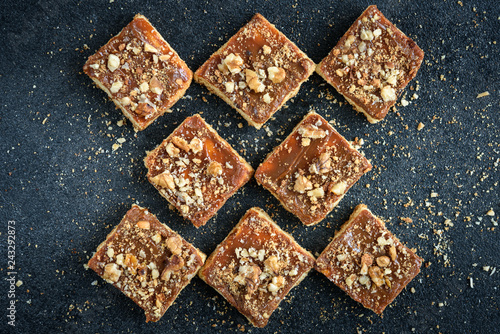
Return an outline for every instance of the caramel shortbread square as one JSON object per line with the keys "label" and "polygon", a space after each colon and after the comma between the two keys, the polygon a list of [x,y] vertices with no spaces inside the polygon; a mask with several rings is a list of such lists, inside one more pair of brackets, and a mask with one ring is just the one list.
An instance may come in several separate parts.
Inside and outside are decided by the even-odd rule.
{"label": "caramel shortbread square", "polygon": [[350,187],[365,173],[371,169],[371,165],[364,156],[355,149],[323,118],[315,112],[311,112],[299,123],[288,137],[270,153],[263,163],[259,166],[255,174],[256,181],[270,191],[281,203],[286,209],[294,214],[306,225],[313,225],[322,220],[338,203]]}
{"label": "caramel shortbread square", "polygon": [[387,115],[389,108],[395,104],[398,97],[409,82],[416,76],[424,56],[423,52],[414,41],[409,38],[384,17],[374,4],[367,8],[362,15],[358,18],[328,55],[317,67],[317,72],[352,104],[355,109],[363,113],[371,124],[381,120]]}
{"label": "caramel shortbread square", "polygon": [[183,217],[188,219],[197,227],[204,225],[223,205],[232,195],[250,179],[253,173],[253,168],[209,125],[197,114],[188,118],[168,137],[155,149],[146,155],[145,164],[148,170],[147,176],[149,180],[168,201],[177,209]]}
{"label": "caramel shortbread square", "polygon": [[381,220],[372,214],[365,205],[359,204],[356,208],[347,222],[343,224],[339,232],[335,234],[334,238],[318,258],[316,262],[316,269],[343,290],[352,298],[377,314],[381,314],[384,310],[419,272],[423,260],[405,246],[389,231]]}
{"label": "caramel shortbread square", "polygon": [[314,62],[292,42],[261,15],[256,13],[251,20],[217,51],[196,71],[194,76],[196,81],[204,85],[235,109],[254,127],[259,128],[288,100],[297,94],[301,84],[314,72],[315,66]]}
{"label": "caramel shortbread square", "polygon": [[159,222],[157,218],[146,209],[134,204],[121,221],[108,235],[105,241],[100,244],[92,258],[88,261],[88,266],[109,283],[111,283],[144,310],[146,317],[146,322],[159,320],[175,300],[182,289],[187,286],[203,264],[206,258],[204,254],[167,226]]}
{"label": "caramel shortbread square", "polygon": [[114,37],[89,58],[84,66],[84,71],[100,88],[104,90],[116,105],[132,123],[136,130],[143,130],[179,100],[184,94],[192,81],[192,72],[185,63],[144,16],[137,14],[134,18],[118,35]]}
{"label": "caramel shortbread square", "polygon": [[315,263],[314,258],[310,253],[297,244],[293,237],[279,228],[277,224],[260,208],[251,208],[223,241],[209,257],[204,267],[200,270],[199,275],[204,281],[215,289],[256,327],[265,327],[271,315],[290,290],[301,282],[306,276]]}

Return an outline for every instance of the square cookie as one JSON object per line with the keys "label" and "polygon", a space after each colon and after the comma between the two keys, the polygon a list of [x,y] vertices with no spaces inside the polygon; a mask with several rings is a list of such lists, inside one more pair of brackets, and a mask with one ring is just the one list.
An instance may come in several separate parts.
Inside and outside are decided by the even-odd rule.
{"label": "square cookie", "polygon": [[366,205],[360,204],[355,209],[347,222],[343,224],[340,230],[318,258],[316,262],[316,269],[343,290],[352,298],[380,315],[384,310],[419,272],[423,260],[412,251],[403,245],[386,227],[384,223],[367,209]]}
{"label": "square cookie", "polygon": [[347,191],[362,175],[370,170],[372,166],[367,159],[349,144],[326,120],[312,111],[299,123],[288,137],[270,153],[263,163],[259,166],[255,174],[256,181],[272,193],[286,209],[294,214],[306,225],[313,225],[322,220],[338,203]]}
{"label": "square cookie", "polygon": [[293,43],[270,23],[261,14],[255,14],[252,19],[231,38],[196,71],[194,76],[196,81],[204,85],[235,109],[247,120],[249,124],[259,129],[288,100],[297,94],[301,84],[314,72],[315,66],[314,62]]}
{"label": "square cookie", "polygon": [[188,219],[197,227],[204,225],[224,204],[232,195],[250,179],[253,173],[253,168],[209,125],[197,114],[188,118],[168,137],[155,149],[148,153],[144,161],[148,171],[147,175],[148,179],[158,190],[180,213],[184,218]]}
{"label": "square cookie", "polygon": [[296,243],[292,236],[280,229],[278,225],[260,208],[252,208],[245,213],[240,221],[210,256],[205,265],[198,274],[204,281],[215,289],[256,327],[265,327],[271,315],[290,290],[301,282],[315,263],[312,255]]}
{"label": "square cookie", "polygon": [[179,100],[184,94],[192,81],[192,72],[178,55],[143,15],[137,14],[131,22],[116,36],[109,41],[87,60],[84,66],[84,71],[100,88],[104,90],[116,105],[132,123],[136,130],[143,130]]}
{"label": "square cookie", "polygon": [[409,38],[384,17],[374,4],[367,8],[362,15],[358,18],[328,55],[317,67],[317,72],[352,104],[355,109],[363,113],[371,124],[381,120],[387,115],[389,108],[395,104],[398,97],[406,86],[417,74],[424,56],[423,52],[414,41]]}
{"label": "square cookie", "polygon": [[186,241],[178,234],[165,225],[159,222],[157,218],[146,209],[134,204],[120,222],[108,235],[105,241],[99,245],[96,252],[88,262],[88,266],[109,283],[111,283],[144,310],[146,317],[146,322],[159,320],[174,301],[182,289],[187,286],[203,264],[206,258],[205,254]]}

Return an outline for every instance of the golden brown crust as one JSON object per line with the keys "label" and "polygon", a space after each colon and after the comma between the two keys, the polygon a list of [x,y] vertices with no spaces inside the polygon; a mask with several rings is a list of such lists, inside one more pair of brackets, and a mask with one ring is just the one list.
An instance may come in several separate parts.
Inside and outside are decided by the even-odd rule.
{"label": "golden brown crust", "polygon": [[188,118],[154,150],[148,153],[144,161],[145,165],[148,169],[148,179],[159,192],[165,198],[178,210],[182,216],[188,219],[197,227],[204,225],[224,204],[232,195],[250,179],[253,173],[253,168],[208,124],[198,114]]}
{"label": "golden brown crust", "polygon": [[416,75],[423,59],[424,54],[414,41],[409,38],[384,17],[375,5],[368,7],[363,13],[353,24],[329,54],[317,65],[316,72],[338,90],[355,109],[365,114],[370,123],[376,123],[385,117],[390,107],[396,103],[398,97],[407,85]]}
{"label": "golden brown crust", "polygon": [[130,298],[139,306],[144,309],[147,321],[158,321],[184,288],[196,274],[206,260],[206,255],[200,251],[167,226],[159,222],[157,218],[146,209],[134,204],[121,221],[108,235],[105,241],[99,245],[96,252],[88,262],[88,266],[108,282],[112,284]]}
{"label": "golden brown crust", "polygon": [[259,128],[289,99],[298,93],[301,84],[315,71],[315,63],[293,43],[289,40],[260,14],[255,14],[253,18],[203,64],[194,74],[195,81],[205,85],[210,90],[239,112],[252,126]]}
{"label": "golden brown crust", "polygon": [[323,219],[339,202],[351,186],[365,173],[371,170],[371,164],[340,135],[329,123],[316,113],[310,112],[293,130],[289,136],[269,154],[256,171],[255,176],[258,183],[270,191],[286,209],[294,214],[306,225],[314,225]]}
{"label": "golden brown crust", "polygon": [[205,282],[214,288],[230,303],[235,307],[256,327],[264,327],[272,313],[290,290],[302,281],[307,275],[315,258],[306,250],[296,243],[292,236],[280,229],[261,208],[250,208],[239,222],[208,258],[205,265],[198,274]]}
{"label": "golden brown crust", "polygon": [[134,18],[119,34],[112,38],[92,56],[88,60],[84,66],[84,72],[95,82],[97,86],[103,89],[131,122],[136,130],[143,130],[157,118],[163,114],[184,95],[192,80],[192,72],[178,55],[143,15],[137,14]]}
{"label": "golden brown crust", "polygon": [[384,310],[419,272],[423,260],[412,251],[406,247],[386,228],[385,224],[368,209],[365,204],[360,204],[355,209],[347,222],[343,224],[330,243],[320,255],[316,261],[316,270],[322,273],[330,280],[346,292],[351,297],[376,313],[381,314]]}

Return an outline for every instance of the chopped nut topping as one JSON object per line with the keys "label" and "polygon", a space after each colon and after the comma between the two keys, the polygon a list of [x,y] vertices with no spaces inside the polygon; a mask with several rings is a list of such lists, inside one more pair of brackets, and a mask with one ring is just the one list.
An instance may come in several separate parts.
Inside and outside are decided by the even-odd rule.
{"label": "chopped nut topping", "polygon": [[268,45],[264,45],[262,48],[264,54],[267,55],[271,53],[271,49]]}
{"label": "chopped nut topping", "polygon": [[184,215],[185,215],[190,212],[188,211],[190,210],[188,205],[181,205],[180,208],[181,213]]}
{"label": "chopped nut topping", "polygon": [[141,221],[137,222],[137,227],[143,229],[148,229],[150,228],[150,224],[149,221]]}
{"label": "chopped nut topping", "polygon": [[105,266],[104,271],[102,277],[107,280],[114,283],[118,281],[121,275],[122,271],[121,271],[116,263],[109,263]]}
{"label": "chopped nut topping", "polygon": [[326,131],[315,126],[316,125],[309,124],[305,124],[307,125],[302,126],[298,129],[298,133],[304,137],[313,139],[324,138],[326,135]]}
{"label": "chopped nut topping", "polygon": [[147,43],[145,43],[144,48],[144,50],[145,52],[158,53],[158,50],[151,45]]}
{"label": "chopped nut topping", "polygon": [[310,172],[316,174],[323,174],[329,172],[331,168],[331,165],[330,152],[325,152],[320,155],[320,156],[316,162],[310,165]]}
{"label": "chopped nut topping", "polygon": [[259,79],[257,73],[252,70],[246,69],[245,68],[245,72],[246,82],[250,89],[254,90],[255,92],[260,93],[264,91],[265,87],[265,86]]}
{"label": "chopped nut topping", "polygon": [[196,154],[203,150],[203,141],[196,137],[192,139],[189,145],[189,146],[194,154]]}
{"label": "chopped nut topping", "polygon": [[395,261],[397,256],[396,249],[397,248],[393,245],[391,245],[389,249],[389,255],[392,261]]}
{"label": "chopped nut topping", "polygon": [[331,188],[331,193],[332,191],[335,195],[339,196],[344,194],[347,187],[347,185],[344,181],[340,181],[340,182],[334,184]]}
{"label": "chopped nut topping", "polygon": [[296,180],[294,187],[294,191],[296,191],[300,193],[304,193],[307,189],[308,190],[312,189],[312,182],[303,175],[299,175]]}
{"label": "chopped nut topping", "polygon": [[158,95],[160,95],[163,91],[164,88],[162,83],[158,80],[156,76],[153,76],[149,83],[149,86],[152,92]]}
{"label": "chopped nut topping", "polygon": [[374,36],[373,32],[370,30],[368,30],[362,29],[360,34],[360,38],[363,40],[369,40],[369,41],[373,40]]}
{"label": "chopped nut topping", "polygon": [[345,42],[345,46],[348,48],[350,47],[355,40],[355,36],[351,35],[349,35],[346,40]]}
{"label": "chopped nut topping", "polygon": [[302,146],[306,147],[310,145],[311,141],[311,139],[309,138],[302,138],[301,143]]}
{"label": "chopped nut topping", "polygon": [[357,277],[357,275],[355,274],[351,274],[350,276],[346,278],[345,282],[348,287],[351,287],[354,282],[356,281]]}
{"label": "chopped nut topping", "polygon": [[177,147],[176,148],[172,142],[171,142],[166,145],[166,151],[170,157],[177,157],[179,155],[180,151]]}
{"label": "chopped nut topping", "polygon": [[135,113],[141,116],[145,116],[150,114],[154,112],[155,110],[155,108],[146,103],[139,103],[136,109],[135,108]]}
{"label": "chopped nut topping", "polygon": [[272,292],[273,294],[280,290],[285,284],[286,282],[285,278],[281,276],[276,276],[272,278],[271,283],[268,284],[268,291]]}
{"label": "chopped nut topping", "polygon": [[170,279],[172,274],[173,274],[178,271],[184,266],[184,262],[183,258],[178,255],[174,255],[171,257],[166,259],[166,265],[161,275],[161,279],[166,281]]}
{"label": "chopped nut topping", "polygon": [[187,152],[189,152],[190,148],[189,145],[185,139],[177,136],[176,136],[172,138],[172,142],[174,145]]}
{"label": "chopped nut topping", "polygon": [[114,72],[120,65],[120,58],[113,54],[110,54],[108,58],[108,69],[112,72]]}
{"label": "chopped nut topping", "polygon": [[368,269],[368,273],[371,279],[378,287],[382,286],[385,282],[382,271],[381,270],[378,266],[373,266]]}
{"label": "chopped nut topping", "polygon": [[122,87],[123,87],[123,83],[120,81],[116,81],[111,85],[110,90],[110,92],[114,94],[115,93],[119,92]]}
{"label": "chopped nut topping", "polygon": [[208,166],[207,169],[207,174],[213,177],[216,177],[222,174],[222,166],[219,162],[215,161],[211,161]]}
{"label": "chopped nut topping", "polygon": [[286,77],[286,73],[284,69],[276,67],[269,67],[267,70],[269,79],[274,83],[278,83],[282,82],[285,78]]}
{"label": "chopped nut topping", "polygon": [[365,275],[368,273],[368,269],[373,263],[373,257],[371,254],[365,253],[361,258],[361,268],[362,266],[360,273],[361,275]]}
{"label": "chopped nut topping", "polygon": [[362,285],[366,285],[370,283],[370,278],[368,276],[364,275],[359,278],[359,283]]}
{"label": "chopped nut topping", "polygon": [[225,84],[225,88],[228,93],[232,93],[234,92],[234,88],[235,86],[234,82],[226,82]]}
{"label": "chopped nut topping", "polygon": [[167,248],[171,251],[173,255],[177,255],[181,253],[182,249],[182,242],[179,236],[171,236],[173,237],[169,237],[166,241],[166,244]]}
{"label": "chopped nut topping", "polygon": [[337,68],[336,73],[339,77],[342,77],[344,75],[344,71],[342,69],[338,69]]}
{"label": "chopped nut topping", "polygon": [[379,28],[378,28],[374,30],[373,33],[374,38],[376,38],[382,34],[382,30]]}
{"label": "chopped nut topping", "polygon": [[324,192],[323,188],[319,187],[309,191],[307,193],[308,197],[317,198],[315,199],[324,197]]}
{"label": "chopped nut topping", "polygon": [[384,102],[387,102],[396,100],[396,94],[394,88],[388,85],[385,85],[381,90],[381,97],[383,98]]}
{"label": "chopped nut topping", "polygon": [[173,178],[170,172],[168,171],[164,171],[163,173],[159,174],[152,178],[151,177],[151,181],[160,186],[164,188],[167,188],[173,190],[175,189],[175,183]]}
{"label": "chopped nut topping", "polygon": [[131,104],[131,99],[129,97],[125,97],[121,99],[120,102],[123,106],[127,106]]}
{"label": "chopped nut topping", "polygon": [[161,234],[159,233],[156,234],[151,237],[151,238],[154,242],[158,244],[159,243],[161,242]]}
{"label": "chopped nut topping", "polygon": [[145,93],[149,91],[149,84],[146,82],[142,82],[139,86],[140,91],[143,93]]}
{"label": "chopped nut topping", "polygon": [[265,93],[267,94],[263,95],[263,101],[268,104],[271,103],[272,100],[271,99],[269,93]]}
{"label": "chopped nut topping", "polygon": [[131,254],[126,254],[125,259],[123,263],[125,267],[129,270],[132,275],[134,275],[137,273],[136,270],[138,266],[138,262],[137,257]]}
{"label": "chopped nut topping", "polygon": [[243,59],[238,55],[233,54],[235,53],[231,53],[224,59],[224,63],[232,74],[236,74],[240,72],[241,70],[241,65],[243,65]]}
{"label": "chopped nut topping", "polygon": [[389,265],[391,261],[389,257],[387,256],[381,256],[376,259],[376,261],[377,265],[382,268],[383,268]]}
{"label": "chopped nut topping", "polygon": [[271,255],[264,263],[265,267],[270,269],[273,273],[277,274],[278,273],[280,269],[280,265],[277,256]]}

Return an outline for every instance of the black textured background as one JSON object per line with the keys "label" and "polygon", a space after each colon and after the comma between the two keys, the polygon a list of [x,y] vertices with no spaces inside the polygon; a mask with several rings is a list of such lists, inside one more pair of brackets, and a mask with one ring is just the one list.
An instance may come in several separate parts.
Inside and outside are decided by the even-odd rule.
{"label": "black textured background", "polygon": [[[500,327],[500,273],[498,225],[500,213],[500,130],[499,85],[500,1],[476,1],[378,1],[379,9],[425,51],[425,59],[417,76],[403,94],[411,104],[402,108],[400,101],[382,122],[373,126],[346,104],[344,99],[315,73],[295,98],[258,132],[220,99],[195,82],[172,110],[142,132],[135,134],[130,123],[116,126],[124,117],[81,70],[86,59],[130,21],[137,12],[144,14],[194,71],[257,11],[263,15],[318,63],[371,2],[363,1],[80,1],[0,1],[0,219],[0,310],[0,332],[14,330],[7,323],[7,221],[16,221],[16,279],[24,283],[16,289],[16,332],[115,333],[143,332],[152,333],[230,332],[277,333],[359,333],[493,333]],[[380,317],[350,299],[345,293],[314,271],[286,297],[264,330],[255,329],[215,291],[196,277],[159,322],[146,324],[142,310],[120,292],[83,267],[94,250],[133,203],[148,207],[161,220],[209,255],[249,207],[261,206],[308,250],[319,254],[356,205],[363,202],[385,221],[391,231],[426,260],[421,272]],[[361,149],[375,168],[360,179],[330,215],[315,227],[305,227],[253,180],[240,190],[205,227],[197,229],[180,217],[147,181],[142,159],[186,117],[198,112],[256,168],[263,159],[312,108],[330,121],[347,140],[364,139]],[[111,151],[118,138],[127,139],[118,150]],[[490,96],[475,98],[487,90]],[[454,226],[443,224],[449,218]],[[492,208],[496,215],[485,215]],[[418,132],[420,122],[426,126]]]}

